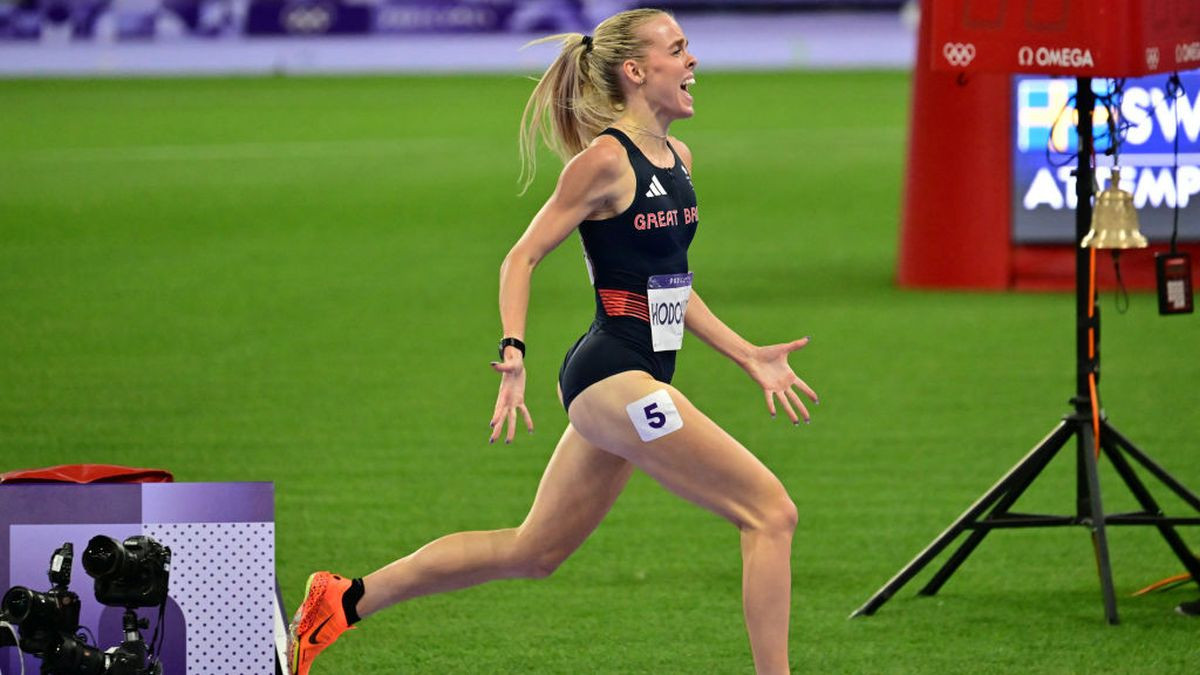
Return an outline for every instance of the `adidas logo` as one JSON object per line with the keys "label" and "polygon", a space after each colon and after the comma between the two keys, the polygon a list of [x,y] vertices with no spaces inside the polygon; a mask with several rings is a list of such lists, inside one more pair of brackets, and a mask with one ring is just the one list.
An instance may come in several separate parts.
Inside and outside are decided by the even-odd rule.
{"label": "adidas logo", "polygon": [[649,190],[644,195],[649,198],[661,196],[665,196],[667,193],[659,181],[657,175],[652,175],[652,177]]}

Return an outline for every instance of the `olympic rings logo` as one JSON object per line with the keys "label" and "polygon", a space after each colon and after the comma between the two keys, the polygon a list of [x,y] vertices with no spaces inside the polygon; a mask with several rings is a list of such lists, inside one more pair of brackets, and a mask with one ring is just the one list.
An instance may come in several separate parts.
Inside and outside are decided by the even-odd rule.
{"label": "olympic rings logo", "polygon": [[323,2],[291,2],[282,8],[280,14],[281,21],[287,32],[305,34],[324,33],[333,25],[336,8]]}
{"label": "olympic rings logo", "polygon": [[951,66],[960,67],[964,67],[973,61],[976,54],[976,47],[971,43],[952,43],[948,42],[944,44],[942,51],[943,55]]}
{"label": "olympic rings logo", "polygon": [[1149,70],[1157,70],[1160,62],[1160,53],[1158,47],[1148,47],[1145,51],[1145,56],[1146,64]]}

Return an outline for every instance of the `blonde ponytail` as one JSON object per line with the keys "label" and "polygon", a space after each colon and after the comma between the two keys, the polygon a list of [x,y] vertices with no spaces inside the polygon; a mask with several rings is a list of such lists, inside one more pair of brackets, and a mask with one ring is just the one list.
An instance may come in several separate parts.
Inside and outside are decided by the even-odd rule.
{"label": "blonde ponytail", "polygon": [[625,107],[619,72],[622,62],[641,57],[645,43],[635,32],[640,25],[666,12],[655,9],[636,9],[614,15],[596,27],[594,38],[578,33],[558,34],[532,41],[525,46],[557,41],[562,44],[560,53],[539,80],[525,107],[521,120],[519,137],[522,168],[520,180],[522,194],[528,189],[536,173],[536,155],[538,135],[565,163],[586,148],[599,133],[617,119]]}

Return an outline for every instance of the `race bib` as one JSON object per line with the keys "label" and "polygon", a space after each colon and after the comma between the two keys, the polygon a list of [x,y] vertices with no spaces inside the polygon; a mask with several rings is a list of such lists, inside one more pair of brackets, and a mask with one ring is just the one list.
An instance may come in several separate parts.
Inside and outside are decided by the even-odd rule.
{"label": "race bib", "polygon": [[683,421],[674,403],[666,389],[660,389],[626,406],[627,412],[642,442],[649,442],[655,440],[682,428]]}
{"label": "race bib", "polygon": [[690,298],[693,272],[676,274],[649,276],[647,287],[647,297],[652,338],[652,348],[656,352],[677,350],[681,348],[684,330],[684,319],[688,302]]}

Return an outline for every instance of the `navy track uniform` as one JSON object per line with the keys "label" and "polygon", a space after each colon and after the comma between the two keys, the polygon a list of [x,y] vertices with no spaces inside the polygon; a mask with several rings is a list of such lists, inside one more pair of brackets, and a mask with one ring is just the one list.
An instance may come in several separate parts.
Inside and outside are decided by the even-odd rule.
{"label": "navy track uniform", "polygon": [[657,380],[669,384],[674,372],[677,346],[655,349],[659,334],[652,338],[652,323],[656,331],[668,322],[682,335],[683,308],[666,304],[648,298],[647,286],[667,277],[674,279],[686,275],[690,294],[690,277],[686,252],[697,229],[697,202],[689,173],[675,149],[668,144],[675,161],[671,168],[655,167],[625,134],[611,127],[600,134],[615,137],[625,148],[636,179],[635,197],[631,205],[620,215],[602,220],[585,220],[578,228],[595,291],[596,315],[591,327],[568,352],[558,376],[566,409],[578,394],[592,384],[617,373],[632,370],[645,371]]}

